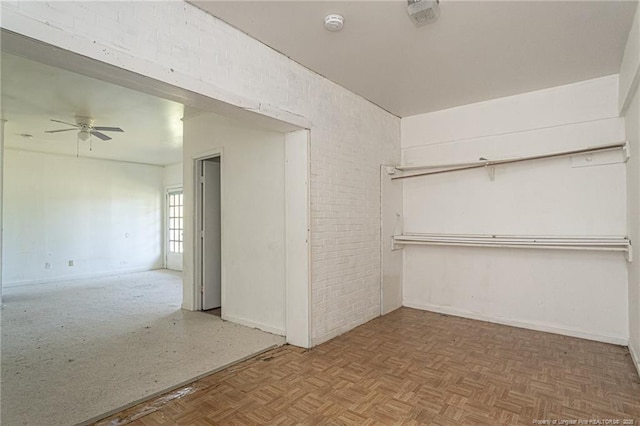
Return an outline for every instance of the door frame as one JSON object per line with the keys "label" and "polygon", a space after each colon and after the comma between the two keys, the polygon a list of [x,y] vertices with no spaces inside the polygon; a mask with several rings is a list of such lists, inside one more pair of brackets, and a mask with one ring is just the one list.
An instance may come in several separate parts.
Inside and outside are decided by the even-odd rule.
{"label": "door frame", "polygon": [[[306,129],[285,133],[285,234],[285,316],[285,330],[286,342],[296,346],[308,348],[313,346],[312,332],[311,273],[311,212],[310,205],[311,157],[311,131]],[[193,199],[184,201],[195,207],[191,217],[193,221],[191,228],[193,235],[192,245],[193,253],[192,267],[194,276],[192,305],[196,311],[202,309],[202,253],[199,232],[202,221],[202,190],[200,181],[203,160],[220,157],[221,235],[221,300],[222,308],[221,318],[225,319],[224,307],[227,302],[227,284],[225,264],[225,236],[226,165],[223,147],[218,147],[209,150],[192,154],[189,158],[193,165],[193,174],[185,177],[185,182],[190,182],[195,189]]]}
{"label": "door frame", "polygon": [[[225,212],[224,208],[225,190],[223,149],[220,147],[204,152],[196,154],[192,157],[194,174],[192,180],[195,190],[194,204],[193,243],[194,262],[193,267],[195,282],[195,287],[193,305],[197,311],[202,310],[203,278],[202,269],[203,253],[201,233],[203,218],[202,212],[203,204],[203,195],[201,181],[203,162],[210,159],[216,158],[220,158],[220,217],[221,225],[224,223]],[[222,248],[220,253],[221,269],[221,318],[224,313],[226,287],[224,253]],[[221,226],[221,248],[224,247],[225,235],[224,227]]]}

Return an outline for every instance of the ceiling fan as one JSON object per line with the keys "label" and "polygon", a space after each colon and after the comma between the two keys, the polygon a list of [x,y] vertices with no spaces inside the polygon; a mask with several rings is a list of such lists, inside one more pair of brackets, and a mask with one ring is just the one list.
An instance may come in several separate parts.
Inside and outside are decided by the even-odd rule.
{"label": "ceiling fan", "polygon": [[78,139],[85,141],[90,139],[92,135],[95,136],[104,141],[110,140],[113,138],[101,132],[124,132],[124,130],[118,127],[94,126],[94,119],[90,117],[75,116],[76,124],[54,119],[49,119],[51,121],[68,125],[73,126],[73,128],[45,131],[45,133],[55,133],[78,130]]}

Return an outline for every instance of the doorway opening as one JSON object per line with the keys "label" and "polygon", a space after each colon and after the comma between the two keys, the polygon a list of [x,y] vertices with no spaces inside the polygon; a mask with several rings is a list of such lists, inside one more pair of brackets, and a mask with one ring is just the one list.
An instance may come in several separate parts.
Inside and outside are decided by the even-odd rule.
{"label": "doorway opening", "polygon": [[201,303],[200,309],[218,316],[222,314],[222,289],[221,214],[221,157],[218,155],[198,160],[197,165],[197,173],[199,181],[197,195],[198,204],[199,254],[200,285]]}
{"label": "doorway opening", "polygon": [[[178,120],[203,124],[210,120],[209,114],[220,113],[233,116],[235,120],[245,122],[243,137],[248,138],[253,145],[247,146],[229,137],[211,138],[208,126],[189,125],[184,143],[173,146],[179,155],[160,162],[157,168],[153,185],[141,185],[140,174],[135,172],[140,165],[130,159],[122,166],[126,172],[121,174],[134,177],[125,181],[116,173],[108,173],[98,182],[117,182],[122,184],[115,192],[128,201],[134,184],[154,189],[154,258],[160,268],[163,264],[163,241],[169,246],[170,239],[183,252],[184,260],[183,311],[178,302],[167,304],[164,309],[172,311],[156,321],[140,315],[140,307],[149,308],[134,294],[123,291],[121,300],[134,305],[120,304],[117,317],[127,325],[113,328],[114,333],[97,333],[88,321],[82,321],[80,326],[89,325],[82,330],[88,337],[80,349],[66,347],[66,342],[77,338],[59,339],[46,349],[50,353],[57,348],[52,345],[64,344],[63,351],[73,351],[70,355],[51,357],[56,360],[63,360],[65,368],[47,368],[47,374],[62,372],[63,377],[73,375],[91,378],[90,382],[95,384],[94,388],[69,386],[82,391],[64,396],[64,402],[50,397],[56,393],[50,390],[60,381],[53,375],[34,374],[31,381],[25,381],[23,374],[6,374],[19,378],[23,384],[38,383],[39,392],[35,399],[41,403],[36,410],[23,391],[33,393],[31,386],[3,386],[3,391],[11,389],[11,399],[3,398],[3,408],[11,407],[13,418],[23,419],[29,414],[32,423],[40,423],[40,419],[58,415],[65,417],[55,422],[74,424],[101,417],[105,410],[120,409],[130,402],[144,399],[151,393],[162,392],[203,372],[217,370],[223,364],[237,361],[274,345],[283,343],[285,333],[287,341],[305,347],[310,346],[310,313],[309,174],[309,132],[302,125],[309,125],[303,118],[275,109],[269,113],[274,117],[260,111],[255,111],[160,81],[2,30],[3,51],[16,52],[20,58],[36,60],[48,66],[53,66],[122,87],[110,87],[108,96],[99,96],[101,109],[113,105],[103,100],[120,101],[124,98],[118,95],[123,88],[140,91],[140,96],[149,95],[182,105]],[[227,208],[227,215],[223,209],[219,216],[229,218],[228,222],[220,222],[220,238],[223,243],[225,228],[231,248],[220,251],[221,266],[219,272],[222,285],[225,281],[225,270],[231,286],[220,285],[220,305],[225,307],[228,323],[216,320],[220,326],[202,328],[200,324],[214,318],[189,311],[202,309],[201,292],[207,293],[199,276],[201,262],[194,262],[194,255],[199,254],[196,221],[201,210],[193,208],[198,201],[193,158],[203,156],[201,164],[217,163],[220,170],[221,194],[227,193],[234,196],[221,199],[221,207]],[[167,189],[176,184],[183,185],[184,193],[181,202],[183,211],[172,219],[182,220],[183,235],[162,235],[169,232],[169,226],[163,226],[163,199]],[[137,386],[122,386],[112,389],[105,389],[105,381],[124,383],[124,379],[139,377],[139,373],[147,377],[139,362],[143,349],[154,348],[149,342],[166,345],[161,351],[154,352],[153,362],[141,363],[158,377],[152,385],[137,381]],[[86,193],[95,194],[95,188],[87,184],[87,173],[109,171],[107,167],[89,167],[73,176],[63,163],[57,175],[70,178],[67,188],[88,188]],[[84,369],[78,375],[78,365],[85,365],[80,357],[88,347],[101,351],[99,356],[88,356],[84,358],[104,363],[112,359],[119,364],[119,376],[104,377],[104,366]],[[10,339],[6,337],[9,330],[15,334],[13,351],[19,354],[27,352],[19,344],[31,344],[39,339],[23,339],[24,333],[15,325],[28,324],[28,321],[8,321],[3,330],[3,354]],[[141,253],[131,242],[148,234],[144,232],[126,232],[118,228],[116,233],[106,241],[118,241],[138,257]],[[135,125],[149,122],[130,112],[123,119],[113,120],[127,129],[126,135],[133,135]],[[277,235],[279,244],[275,250],[270,247],[269,241],[251,238],[257,229]],[[74,258],[59,257],[65,269],[76,271],[83,265]],[[104,230],[103,228],[80,226],[89,214],[84,214],[76,221],[65,221],[74,224],[76,230],[67,234],[76,235],[79,229]],[[260,222],[246,219],[246,212],[278,223],[277,230]],[[104,212],[123,213],[118,199],[100,198],[110,202]],[[129,154],[136,152],[144,159],[149,157],[149,153],[158,154],[157,146],[145,151],[135,151],[133,143],[124,151]],[[16,298],[9,295],[3,314],[3,322],[9,309],[15,307],[14,312],[27,312],[15,305]],[[223,348],[216,341],[230,341],[231,337],[240,341],[243,345],[233,345],[237,352],[231,354],[227,345]],[[38,268],[48,273],[55,272],[58,264],[43,260]],[[272,141],[263,146],[262,139],[267,128],[272,136],[280,150],[273,150]],[[262,270],[246,260],[261,260],[261,266],[276,275],[266,280]],[[59,327],[54,322],[38,321],[42,325],[69,333],[72,327]],[[117,143],[93,146],[92,154],[97,155],[100,151],[115,148]],[[138,203],[133,205],[138,212],[146,213],[149,203]],[[16,87],[4,82],[9,74],[5,72],[8,61],[3,61],[3,87]],[[133,329],[145,338],[131,338],[132,334],[120,332],[124,329]],[[122,368],[131,353],[137,353],[129,369]],[[125,322],[129,315],[142,321],[140,326]],[[9,116],[8,129],[14,135],[13,126],[19,121]],[[86,91],[78,90],[77,83],[69,93],[79,97]],[[177,354],[191,357],[188,362],[175,362]],[[269,207],[280,211],[277,215],[264,211],[268,200]],[[264,179],[265,171],[276,170],[270,180]],[[257,256],[253,250],[257,243],[264,245]],[[107,244],[93,243],[90,249],[101,249]],[[276,189],[280,196],[275,200],[268,189]],[[4,157],[7,153],[6,145],[0,144],[0,153]],[[79,164],[89,160],[79,159],[72,155],[68,157]],[[265,285],[266,281],[279,286],[276,291]],[[178,277],[178,286],[182,274],[167,272],[170,277]],[[240,206],[237,202],[242,191],[247,191]],[[217,148],[215,144],[230,141],[229,146]],[[132,215],[124,215],[122,222],[130,223]],[[183,124],[177,123],[172,128],[179,129],[182,137]],[[104,323],[104,317],[92,312],[100,323]],[[102,311],[109,312],[108,306],[97,304],[86,306],[102,306]],[[38,121],[46,124],[51,119],[48,115]],[[254,305],[246,306],[249,296],[253,296]],[[268,296],[277,298],[279,303],[269,303]],[[150,226],[148,218],[141,215],[143,224]],[[51,302],[52,298],[38,297],[38,301]],[[239,275],[249,271],[253,277],[246,278]],[[261,313],[257,319],[244,313]],[[28,307],[38,313],[47,309],[35,309],[33,304]],[[45,330],[48,341],[52,341],[50,330]],[[237,238],[238,230],[250,228]],[[275,263],[264,254],[279,258]],[[198,355],[194,348],[204,351],[206,355]],[[11,261],[4,264],[3,272],[7,271]],[[283,116],[293,123],[285,122],[276,116]],[[68,318],[86,318],[80,315],[69,315]],[[101,87],[101,83],[92,83],[91,88]],[[38,128],[43,135],[49,127]],[[128,340],[115,342],[112,338],[123,338]],[[67,404],[70,408],[60,409],[61,403]],[[54,108],[58,114],[63,114],[62,108]],[[71,147],[72,153],[76,153],[73,139]],[[160,328],[160,322],[166,323],[168,328]],[[148,106],[148,102],[130,102]],[[112,250],[119,256],[124,250]],[[264,156],[271,152],[276,159]],[[69,110],[65,114],[76,114],[75,110]],[[66,147],[61,140],[56,146]],[[3,369],[8,368],[3,356]],[[139,343],[138,347],[133,347],[131,341]],[[111,107],[118,112],[125,108]],[[64,201],[69,199],[61,196],[56,198]],[[194,333],[199,344],[194,345]],[[125,352],[118,352],[118,348],[126,348]],[[140,137],[136,140],[146,140],[151,138]],[[255,328],[276,334],[263,333]],[[264,167],[254,171],[260,163]],[[167,353],[165,360],[159,353]],[[245,164],[247,159],[251,160],[250,166]],[[156,129],[166,129],[161,124]],[[20,400],[30,403],[20,405]],[[93,237],[91,241],[103,241]],[[236,324],[249,326],[239,328]],[[160,330],[171,330],[165,334]],[[149,282],[158,281],[152,277]],[[22,179],[12,181],[22,183]],[[248,104],[240,99],[242,105]]]}

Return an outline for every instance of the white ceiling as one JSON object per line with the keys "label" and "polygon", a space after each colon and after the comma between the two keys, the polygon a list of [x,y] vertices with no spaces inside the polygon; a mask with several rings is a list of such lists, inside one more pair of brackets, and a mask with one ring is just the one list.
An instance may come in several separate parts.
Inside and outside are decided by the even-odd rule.
{"label": "white ceiling", "polygon": [[[51,118],[73,123],[76,115],[89,116],[95,119],[94,125],[121,127],[125,133],[104,132],[114,139],[105,142],[93,136],[93,150],[89,152],[89,142],[80,142],[80,156],[161,165],[173,164],[182,161],[182,129],[183,105],[81,75],[42,64],[3,52],[1,58],[2,117],[7,120],[5,127],[5,146],[10,148],[59,154],[76,155],[77,132],[71,131],[46,135],[45,130],[65,129],[70,127],[63,124],[51,122]],[[31,134],[33,138],[24,138],[20,134]]]}
{"label": "white ceiling", "polygon": [[[463,1],[441,0],[441,17],[436,23],[421,27],[414,26],[406,14],[406,1],[205,1],[191,2],[304,65],[399,116],[403,117],[618,73],[624,48],[636,5],[635,1]],[[323,17],[330,13],[339,13],[345,17],[345,28],[336,34],[323,29]]]}

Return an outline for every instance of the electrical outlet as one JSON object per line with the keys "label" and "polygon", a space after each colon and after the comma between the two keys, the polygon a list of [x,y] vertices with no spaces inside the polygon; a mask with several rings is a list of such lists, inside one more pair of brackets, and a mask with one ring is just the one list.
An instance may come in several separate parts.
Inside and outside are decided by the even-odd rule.
{"label": "electrical outlet", "polygon": [[51,269],[51,264],[48,262],[46,262],[45,265],[45,269]]}
{"label": "electrical outlet", "polygon": [[75,266],[74,265],[74,261],[73,260],[69,260],[68,262],[68,266],[71,267]]}

